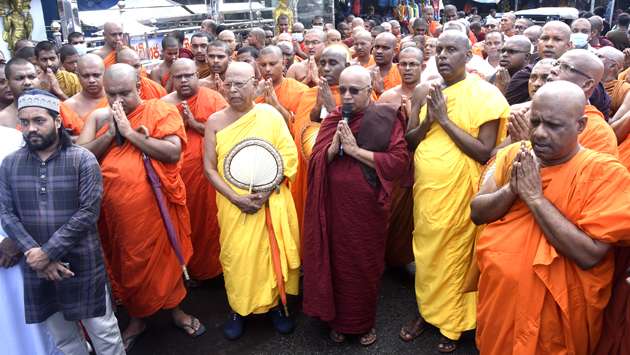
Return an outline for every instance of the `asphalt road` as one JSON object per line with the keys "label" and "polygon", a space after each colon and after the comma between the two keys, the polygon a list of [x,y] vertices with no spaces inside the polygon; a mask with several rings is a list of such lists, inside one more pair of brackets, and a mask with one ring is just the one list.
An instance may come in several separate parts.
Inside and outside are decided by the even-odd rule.
{"label": "asphalt road", "polygon": [[[290,335],[283,336],[275,332],[268,317],[263,315],[248,318],[244,335],[238,341],[230,341],[223,338],[221,326],[227,318],[228,306],[222,279],[210,280],[198,288],[191,289],[183,305],[184,310],[195,315],[204,323],[208,330],[204,335],[196,339],[191,339],[180,330],[173,327],[169,312],[159,312],[148,320],[149,327],[139,339],[129,355],[152,354],[184,354],[188,355],[203,354],[438,354],[439,331],[433,328],[429,329],[420,337],[410,343],[402,342],[398,336],[401,325],[412,318],[417,311],[413,288],[413,280],[402,270],[387,270],[384,276],[381,288],[376,328],[378,337],[377,342],[368,348],[361,347],[357,339],[349,339],[345,344],[337,345],[328,339],[328,330],[324,324],[306,316],[299,311],[301,298],[297,297],[290,298],[290,310],[295,318],[297,326],[295,332]],[[474,344],[474,333],[465,333],[455,354],[478,354]],[[119,308],[118,314],[121,328],[126,327],[127,319],[124,308]]]}

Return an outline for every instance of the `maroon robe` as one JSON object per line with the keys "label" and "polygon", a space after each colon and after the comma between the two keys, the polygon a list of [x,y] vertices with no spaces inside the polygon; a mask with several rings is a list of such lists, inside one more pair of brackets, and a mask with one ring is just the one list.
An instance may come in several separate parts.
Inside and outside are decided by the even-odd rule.
{"label": "maroon robe", "polygon": [[617,355],[630,354],[630,286],[626,281],[626,271],[630,265],[630,248],[626,247],[620,247],[615,250],[615,271],[613,279],[613,286],[609,303],[604,313],[604,317],[603,326],[599,343],[595,354],[600,355]]}
{"label": "maroon robe", "polygon": [[[332,329],[343,334],[364,334],[374,327],[379,284],[383,273],[391,192],[394,182],[407,171],[410,161],[404,135],[403,122],[389,105],[374,104],[366,109],[373,112],[391,110],[392,123],[389,142],[385,141],[385,149],[374,153],[376,169],[372,170],[373,184],[368,181],[364,165],[348,155],[337,156],[327,164],[327,153],[341,116],[339,108],[328,116],[322,124],[313,151],[309,166],[308,187],[306,210],[315,212],[305,214],[303,238],[303,263],[304,277],[303,310],[308,315],[326,321]],[[361,142],[359,131],[363,122],[368,122],[361,112],[348,123],[355,137]]]}

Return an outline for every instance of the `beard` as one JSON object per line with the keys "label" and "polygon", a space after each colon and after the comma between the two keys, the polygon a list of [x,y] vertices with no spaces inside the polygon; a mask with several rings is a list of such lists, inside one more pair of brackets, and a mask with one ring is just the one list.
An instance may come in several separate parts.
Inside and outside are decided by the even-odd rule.
{"label": "beard", "polygon": [[52,130],[52,131],[44,135],[36,133],[31,133],[24,135],[24,139],[29,150],[33,152],[45,150],[57,142],[58,134],[57,130]]}

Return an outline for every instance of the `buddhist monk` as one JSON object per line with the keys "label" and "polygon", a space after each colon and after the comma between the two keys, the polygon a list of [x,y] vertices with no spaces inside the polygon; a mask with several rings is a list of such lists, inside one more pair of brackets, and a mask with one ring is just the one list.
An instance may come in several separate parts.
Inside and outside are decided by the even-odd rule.
{"label": "buddhist monk", "polygon": [[372,82],[373,89],[377,96],[380,96],[383,92],[401,84],[401,79],[400,74],[397,68],[397,64],[393,64],[394,51],[396,44],[396,37],[387,31],[378,35],[375,40],[373,49],[374,53],[375,65],[369,69],[371,70],[373,79]]}
{"label": "buddhist monk", "polygon": [[295,63],[289,68],[286,75],[288,78],[292,78],[309,86],[310,87],[317,86],[320,75],[317,70],[318,65],[317,58],[325,46],[326,36],[322,30],[316,29],[312,29],[307,31],[304,37],[304,42],[307,56],[307,60]]}
{"label": "buddhist monk", "polygon": [[[413,228],[413,201],[412,186],[413,176],[410,171],[394,185],[392,193],[392,201],[388,232],[387,245],[385,254],[387,265],[392,266],[402,266],[413,262],[412,236]],[[402,79],[402,84],[384,92],[378,99],[378,103],[384,103],[390,105],[402,115],[405,129],[406,129],[411,107],[411,98],[416,87],[420,82],[423,59],[423,51],[415,47],[411,47],[401,50],[397,67]]]}
{"label": "buddhist monk", "polygon": [[251,181],[249,187],[237,185],[235,180],[228,177],[235,172],[225,172],[225,159],[235,146],[249,139],[262,139],[272,146],[282,159],[283,180],[293,180],[297,169],[297,150],[290,133],[280,113],[268,104],[254,104],[256,85],[253,68],[249,64],[236,62],[229,65],[224,83],[229,106],[211,115],[205,128],[205,144],[204,167],[206,175],[217,190],[218,219],[221,232],[221,264],[223,268],[226,293],[231,310],[229,320],[224,324],[223,333],[229,339],[236,339],[243,334],[244,316],[269,312],[275,329],[282,334],[291,333],[295,323],[279,308],[279,300],[286,300],[286,294],[297,294],[300,264],[299,249],[299,232],[295,210],[287,182],[283,181],[267,190],[255,190]]}
{"label": "buddhist monk", "polygon": [[[110,107],[97,110],[88,118],[77,143],[89,149],[99,160],[102,170],[104,190],[99,229],[105,255],[107,260],[114,293],[124,306],[131,318],[128,326],[122,334],[125,347],[128,351],[147,327],[143,319],[162,309],[172,309],[173,323],[191,337],[197,337],[205,332],[205,328],[198,319],[183,312],[179,306],[187,294],[182,279],[182,267],[169,240],[166,224],[170,223],[175,233],[174,238],[179,245],[185,263],[189,260],[192,253],[190,238],[190,222],[186,202],[185,186],[180,175],[183,150],[187,141],[184,124],[175,106],[156,100],[142,101],[137,89],[138,74],[134,68],[126,64],[113,64],[104,75],[104,86]],[[168,222],[162,219],[159,206],[142,162],[143,158],[148,159],[160,180]]]}
{"label": "buddhist monk", "polygon": [[39,85],[39,79],[35,70],[35,66],[25,59],[19,58],[13,58],[7,62],[4,71],[9,89],[14,99],[13,102],[0,111],[0,125],[11,128],[18,128],[17,105],[17,99],[25,90],[38,87]]}
{"label": "buddhist monk", "polygon": [[158,83],[142,75],[141,76],[142,67],[139,56],[134,50],[125,47],[117,51],[117,59],[118,63],[128,64],[134,68],[138,74],[137,78],[138,80],[137,86],[140,97],[144,100],[155,99],[159,99],[167,94],[166,90]]}
{"label": "buddhist monk", "polygon": [[[543,26],[541,34],[537,44],[539,58],[547,58],[558,59],[567,51],[573,47],[570,39],[571,33],[571,28],[566,23],[559,21],[549,21]],[[529,101],[528,88],[528,82],[531,71],[532,65],[528,65],[512,75],[506,90],[505,95],[508,101],[511,105],[524,102]]]}
{"label": "buddhist monk", "polygon": [[407,342],[420,335],[429,323],[439,328],[441,335],[437,350],[441,352],[451,352],[455,350],[462,332],[475,328],[476,294],[462,292],[465,274],[471,262],[473,245],[476,229],[469,216],[469,204],[479,180],[482,167],[488,160],[494,147],[503,139],[499,127],[509,118],[509,105],[496,87],[474,75],[466,75],[466,63],[472,55],[470,42],[462,31],[446,30],[438,38],[436,59],[439,72],[443,80],[420,86],[411,100],[423,103],[418,116],[415,109],[409,122],[406,139],[414,153],[415,182],[413,187],[414,199],[414,251],[416,267],[415,289],[420,316],[401,328],[400,337]]}
{"label": "buddhist monk", "polygon": [[487,224],[475,245],[480,270],[478,307],[477,346],[482,354],[593,354],[601,334],[603,310],[609,299],[614,268],[611,244],[630,239],[630,173],[614,156],[588,149],[578,143],[578,134],[587,126],[584,111],[586,100],[582,87],[565,81],[556,81],[543,86],[534,95],[531,110],[531,146],[525,142],[510,145],[498,154],[492,171],[471,204],[471,217],[477,224]]}
{"label": "buddhist monk", "polygon": [[65,129],[70,130],[72,135],[79,135],[87,119],[94,110],[107,107],[108,103],[103,86],[104,65],[103,61],[98,55],[92,54],[85,54],[79,59],[78,66],[78,74],[82,89],[80,92],[60,104],[60,115]]}
{"label": "buddhist monk", "polygon": [[204,280],[212,278],[222,273],[219,258],[220,249],[215,190],[203,174],[203,140],[206,121],[210,115],[222,109],[227,105],[225,100],[218,92],[199,86],[195,63],[189,59],[177,59],[170,68],[174,91],[161,99],[166,102],[177,106],[186,127],[186,133],[188,141],[184,151],[181,174],[183,180],[186,187],[186,204],[190,213],[191,229],[191,240],[193,248],[193,255],[188,263],[190,275],[195,280]]}
{"label": "buddhist monk", "polygon": [[236,52],[236,48],[237,44],[235,35],[233,31],[229,30],[224,30],[219,33],[219,34],[217,38],[219,40],[226,43],[229,47],[232,53]]}
{"label": "buddhist monk", "polygon": [[340,32],[334,29],[331,29],[326,32],[326,45],[341,43],[341,36]]}
{"label": "buddhist monk", "polygon": [[60,70],[60,61],[53,43],[49,41],[41,41],[34,48],[37,64],[41,70],[41,74],[39,74],[40,84],[40,88],[49,91],[63,101],[79,92],[81,88],[77,75],[73,73],[64,70]]}
{"label": "buddhist monk", "polygon": [[179,58],[179,42],[177,38],[168,35],[163,37],[162,42],[162,62],[150,72],[150,78],[165,88],[168,93],[172,91],[172,85],[169,81],[170,77],[170,68],[175,60]]}
{"label": "buddhist monk", "polygon": [[528,38],[522,35],[515,35],[506,39],[504,44],[500,49],[500,56],[499,67],[495,76],[490,79],[504,94],[509,84],[511,77],[517,72],[529,64],[532,45]]}
{"label": "buddhist monk", "polygon": [[294,47],[292,43],[288,41],[281,41],[276,44],[281,49],[283,56],[283,76],[285,76],[290,66],[294,63],[295,57],[295,52]]}
{"label": "buddhist monk", "polygon": [[199,78],[202,79],[210,75],[210,66],[207,61],[207,50],[210,39],[206,33],[202,32],[199,32],[192,35],[190,40],[191,50],[193,54]]}
{"label": "buddhist monk", "polygon": [[364,67],[368,68],[375,65],[376,63],[372,54],[372,36],[368,31],[362,30],[358,31],[356,35],[353,35],[353,47],[355,55],[356,55],[354,64],[359,64]]}
{"label": "buddhist monk", "polygon": [[597,49],[597,55],[603,62],[605,70],[602,82],[608,94],[611,98],[611,121],[614,121],[624,116],[630,109],[630,95],[627,93],[630,92],[630,85],[627,81],[618,79],[618,74],[624,67],[625,56],[622,52],[611,46],[605,46]]}
{"label": "buddhist monk", "polygon": [[309,164],[307,210],[319,212],[306,214],[304,224],[304,291],[303,310],[308,315],[322,319],[331,328],[330,339],[337,343],[344,342],[346,333],[360,335],[359,342],[367,347],[377,340],[375,327],[376,309],[380,280],[383,271],[387,230],[392,184],[407,171],[409,155],[404,137],[404,121],[390,105],[373,103],[371,97],[371,75],[368,69],[358,66],[350,66],[342,72],[339,81],[339,89],[344,105],[351,108],[349,122],[344,121],[340,107],[334,110],[322,123]]}
{"label": "buddhist monk", "polygon": [[259,50],[254,47],[248,46],[246,47],[242,47],[237,51],[236,61],[243,62],[250,64],[254,70],[256,80],[260,80],[260,73],[257,65],[257,61],[259,54]]}
{"label": "buddhist monk", "polygon": [[222,85],[229,62],[230,63],[232,54],[231,50],[227,43],[218,40],[210,43],[207,48],[207,60],[210,70],[209,76],[199,82],[200,85],[211,89],[218,92],[222,92]]}
{"label": "buddhist monk", "polygon": [[282,52],[279,47],[273,46],[267,46],[260,51],[258,62],[258,66],[262,79],[258,85],[258,91],[263,93],[256,99],[256,103],[267,103],[273,107],[281,113],[291,131],[294,119],[301,101],[302,95],[309,87],[291,78],[285,78],[283,75],[283,61]]}
{"label": "buddhist monk", "polygon": [[303,134],[305,130],[312,122],[316,124],[320,122],[341,103],[338,88],[339,77],[342,71],[349,65],[350,55],[346,47],[339,45],[334,45],[324,49],[320,57],[319,73],[323,74],[318,87],[310,88],[303,93],[300,104],[298,107],[292,129],[295,142],[300,149],[298,169],[295,180],[291,186],[291,190],[295,204],[300,224],[302,227],[307,191],[308,157],[306,153],[309,149],[303,145]]}
{"label": "buddhist monk", "polygon": [[103,34],[105,43],[103,47],[93,52],[93,53],[98,55],[103,59],[106,70],[110,66],[117,63],[116,56],[116,51],[124,46],[123,33],[123,29],[121,23],[111,22],[105,22],[103,29]]}
{"label": "buddhist monk", "polygon": [[5,72],[6,63],[0,63],[0,112],[5,108],[13,103],[14,98],[9,85]]}
{"label": "buddhist monk", "polygon": [[[586,98],[590,97],[603,77],[604,71],[604,66],[601,60],[594,54],[588,50],[580,49],[573,49],[565,53],[556,61],[556,65],[552,68],[547,81],[564,80],[571,82],[582,88]],[[579,143],[585,147],[599,152],[611,154],[618,157],[617,140],[615,134],[604,118],[604,115],[594,105],[586,104],[584,113],[587,117],[586,125],[583,131],[579,135]]]}

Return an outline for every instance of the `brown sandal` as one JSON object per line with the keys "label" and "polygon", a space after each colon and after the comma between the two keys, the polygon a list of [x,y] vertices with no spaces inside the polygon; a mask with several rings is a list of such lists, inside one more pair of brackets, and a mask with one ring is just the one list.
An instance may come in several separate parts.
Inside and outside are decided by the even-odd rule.
{"label": "brown sandal", "polygon": [[331,329],[329,335],[329,337],[334,343],[339,344],[345,342],[345,337],[344,335],[339,333],[334,330]]}
{"label": "brown sandal", "polygon": [[452,340],[444,336],[442,336],[440,342],[439,344],[438,342],[438,351],[441,353],[451,353],[455,351],[457,349],[458,345],[458,341],[456,340]]}
{"label": "brown sandal", "polygon": [[426,323],[423,318],[420,316],[413,320],[410,321],[401,328],[399,335],[402,340],[406,342],[412,341],[421,335],[426,329]]}
{"label": "brown sandal", "polygon": [[372,328],[369,332],[365,334],[360,337],[359,342],[362,346],[366,347],[371,345],[375,343],[377,339],[375,328]]}

